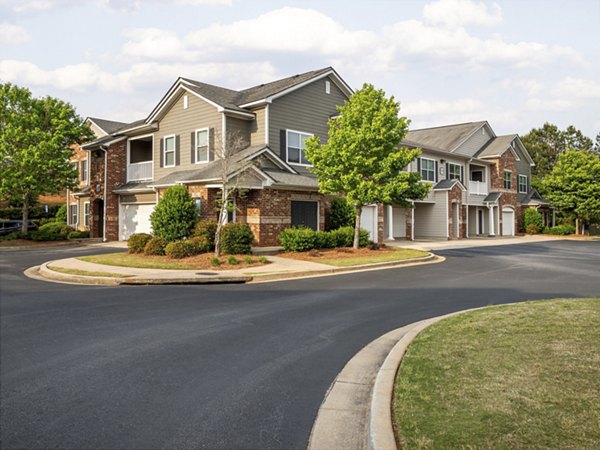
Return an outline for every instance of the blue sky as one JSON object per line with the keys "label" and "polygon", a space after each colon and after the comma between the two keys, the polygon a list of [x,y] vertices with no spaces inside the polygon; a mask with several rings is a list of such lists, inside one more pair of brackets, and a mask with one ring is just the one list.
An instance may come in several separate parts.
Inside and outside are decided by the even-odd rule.
{"label": "blue sky", "polygon": [[476,120],[488,120],[498,134],[515,133],[523,134],[549,120],[562,128],[572,124],[593,138],[600,130],[600,0],[510,0],[493,2],[465,0],[280,1],[268,0],[0,0],[0,80],[29,87],[35,95],[54,95],[72,103],[82,116],[93,116],[129,122],[146,116],[178,76],[183,76],[230,88],[240,88],[331,65],[353,88],[369,81],[402,103],[402,114],[412,119],[412,129]]}

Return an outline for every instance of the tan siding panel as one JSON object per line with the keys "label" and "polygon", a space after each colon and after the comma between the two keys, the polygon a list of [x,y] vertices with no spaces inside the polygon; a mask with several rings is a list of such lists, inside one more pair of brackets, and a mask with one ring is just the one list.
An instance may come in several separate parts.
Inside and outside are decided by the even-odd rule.
{"label": "tan siding panel", "polygon": [[256,119],[250,123],[250,142],[252,146],[260,145],[265,144],[265,124],[266,108],[262,108],[257,110],[253,111],[256,115]]}
{"label": "tan siding panel", "polygon": [[492,138],[486,126],[484,126],[478,130],[470,137],[460,146],[455,151],[455,153],[471,156],[475,154],[479,150]]}
{"label": "tan siding panel", "polygon": [[241,138],[242,142],[242,149],[250,145],[250,135],[251,125],[254,121],[251,122],[246,120],[231,117],[227,117],[226,131],[229,139],[237,137]]}
{"label": "tan siding panel", "polygon": [[415,214],[415,238],[446,238],[448,229],[447,224],[447,191],[437,192],[434,195],[436,203],[430,204],[416,203]]}

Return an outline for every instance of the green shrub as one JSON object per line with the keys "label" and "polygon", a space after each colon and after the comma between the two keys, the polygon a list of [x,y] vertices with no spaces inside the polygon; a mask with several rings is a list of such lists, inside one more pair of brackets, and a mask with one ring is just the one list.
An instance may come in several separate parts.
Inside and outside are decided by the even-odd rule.
{"label": "green shrub", "polygon": [[[343,227],[336,230],[332,231],[335,237],[336,243],[336,247],[349,247],[353,246],[354,238],[354,227]],[[359,233],[359,247],[364,247],[368,245],[370,241],[368,231],[363,228],[360,228]]]}
{"label": "green shrub", "polygon": [[194,229],[193,235],[196,237],[202,237],[206,239],[209,245],[209,251],[214,250],[214,245],[215,237],[217,226],[217,222],[214,220],[201,220],[196,223]]}
{"label": "green shrub", "polygon": [[329,213],[327,217],[327,230],[334,230],[342,227],[353,226],[355,221],[355,212],[353,207],[347,201],[345,197],[334,197],[331,201]]}
{"label": "green shrub", "polygon": [[216,266],[220,266],[221,264],[221,262],[219,258],[217,257],[211,257],[210,261],[211,265]]}
{"label": "green shrub", "polygon": [[204,236],[200,237],[193,237],[186,241],[189,248],[190,256],[210,252],[211,248],[206,238]]}
{"label": "green shrub", "polygon": [[32,240],[39,241],[47,241],[66,240],[71,232],[75,231],[74,229],[63,222],[51,222],[40,226],[38,230],[28,233],[28,237]]}
{"label": "green shrub", "polygon": [[190,246],[184,241],[174,241],[167,244],[165,248],[165,255],[173,259],[180,259],[189,256]]}
{"label": "green shrub", "polygon": [[543,221],[542,214],[536,210],[532,208],[528,208],[524,210],[523,218],[523,222],[526,233],[531,234],[536,234],[542,231],[544,227]]}
{"label": "green shrub", "polygon": [[303,227],[291,227],[283,230],[279,235],[279,239],[284,251],[297,252],[307,251],[315,247],[315,231],[309,228]]}
{"label": "green shrub", "polygon": [[230,255],[227,260],[228,264],[232,265],[236,265],[240,263],[239,262],[234,255]]}
{"label": "green shrub", "polygon": [[[38,220],[37,221],[38,226],[41,226],[46,224],[55,222],[60,221],[55,218],[52,217],[48,218],[42,218]],[[33,220],[31,221],[35,223],[35,220]],[[62,222],[61,220],[60,222]]]}
{"label": "green shrub", "polygon": [[90,235],[89,231],[71,231],[68,235],[68,239],[81,239],[88,238],[91,236]]}
{"label": "green shrub", "polygon": [[127,243],[128,248],[128,252],[133,254],[136,253],[143,253],[146,245],[151,238],[152,240],[152,235],[145,233],[137,233],[131,235],[128,240]]}
{"label": "green shrub", "polygon": [[165,248],[168,243],[165,239],[160,237],[156,236],[148,240],[144,247],[143,253],[146,255],[157,256],[165,256]]}
{"label": "green shrub", "polygon": [[247,224],[239,223],[226,223],[221,230],[221,247],[223,252],[227,254],[247,254],[251,253],[251,249],[254,238],[252,231]]}
{"label": "green shrub", "polygon": [[574,234],[576,230],[574,226],[570,225],[558,225],[549,229],[549,233],[553,235],[565,235]]}
{"label": "green shrub", "polygon": [[254,262],[254,258],[253,260],[252,256],[245,256],[244,258],[244,262],[247,264],[253,264]]}
{"label": "green shrub", "polygon": [[56,211],[55,220],[59,222],[67,222],[67,206],[66,204],[62,204]]}
{"label": "green shrub", "polygon": [[170,242],[182,239],[188,237],[191,233],[197,218],[197,210],[195,204],[186,187],[181,185],[176,185],[167,189],[152,213],[150,219],[153,231],[155,235],[163,238]]}
{"label": "green shrub", "polygon": [[258,258],[258,262],[262,264],[264,264],[268,263],[268,258],[264,256],[259,256]]}
{"label": "green shrub", "polygon": [[314,235],[314,248],[321,249],[325,249],[332,248],[336,247],[337,242],[336,238],[332,232],[316,231]]}
{"label": "green shrub", "polygon": [[30,233],[24,233],[20,231],[15,231],[3,236],[0,236],[0,240],[8,240],[27,239],[31,239]]}

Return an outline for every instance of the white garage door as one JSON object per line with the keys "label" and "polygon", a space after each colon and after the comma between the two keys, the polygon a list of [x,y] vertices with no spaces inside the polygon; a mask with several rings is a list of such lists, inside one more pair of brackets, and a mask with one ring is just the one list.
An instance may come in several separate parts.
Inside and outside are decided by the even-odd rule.
{"label": "white garage door", "polygon": [[515,232],[514,227],[514,211],[510,208],[504,208],[502,212],[502,236],[514,236]]}
{"label": "white garage door", "polygon": [[393,237],[398,238],[406,238],[406,209],[397,207],[393,207]]}
{"label": "white garage door", "polygon": [[369,233],[369,237],[371,241],[377,242],[377,206],[364,206],[362,210],[361,217],[361,228],[366,229]]}
{"label": "white garage door", "polygon": [[120,206],[119,223],[119,238],[122,240],[127,240],[131,234],[138,233],[151,233],[152,230],[150,220],[150,216],[156,204],[123,204]]}

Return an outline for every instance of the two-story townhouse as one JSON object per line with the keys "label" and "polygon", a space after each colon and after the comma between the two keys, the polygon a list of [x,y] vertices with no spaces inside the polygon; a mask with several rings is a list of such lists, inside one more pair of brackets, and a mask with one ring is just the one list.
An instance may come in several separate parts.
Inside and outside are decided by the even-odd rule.
{"label": "two-story townhouse", "polygon": [[328,67],[238,91],[211,85],[186,78],[178,78],[146,118],[130,124],[118,124],[110,131],[97,119],[90,119],[95,126],[98,139],[81,147],[81,151],[76,151],[75,159],[87,159],[91,180],[69,199],[77,198],[78,208],[90,208],[86,217],[77,216],[77,225],[88,223],[92,236],[104,236],[106,240],[126,239],[133,233],[151,231],[150,215],[163,192],[171,185],[184,184],[197,202],[200,218],[216,218],[217,195],[222,184],[223,165],[220,156],[232,136],[236,136],[243,148],[228,159],[227,180],[235,179],[242,192],[235,198],[233,212],[227,220],[249,223],[258,245],[277,245],[279,232],[289,225],[305,225],[315,229],[323,229],[330,198],[319,194],[316,177],[309,172],[303,149],[306,138],[316,135],[324,142],[328,139],[328,119],[338,113],[336,108],[348,99],[353,91],[332,68]]}
{"label": "two-story townhouse", "polygon": [[523,209],[527,207],[547,207],[547,203],[530,186],[533,161],[517,135],[497,136],[486,121],[411,130],[402,144],[409,147],[422,149],[422,155],[406,169],[421,172],[422,181],[433,185],[426,199],[414,202],[413,208],[402,208],[392,205],[385,209],[384,218],[386,237],[390,239],[457,239],[477,236],[514,235],[519,228]]}

